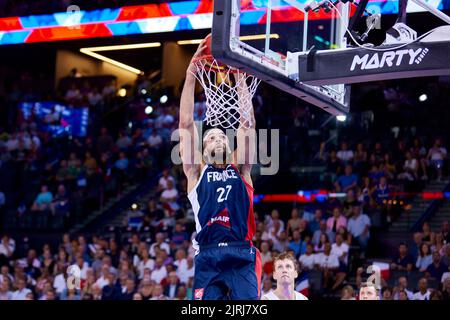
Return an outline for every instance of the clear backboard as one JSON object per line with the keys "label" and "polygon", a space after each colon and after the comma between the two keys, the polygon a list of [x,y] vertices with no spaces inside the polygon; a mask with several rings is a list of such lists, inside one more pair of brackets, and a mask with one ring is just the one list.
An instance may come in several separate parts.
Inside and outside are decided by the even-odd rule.
{"label": "clear backboard", "polygon": [[314,10],[318,5],[325,3],[308,0],[214,0],[214,15],[212,35],[212,52],[214,57],[220,61],[254,75],[260,79],[336,115],[348,113],[350,89],[348,85],[339,84],[315,86],[305,84],[300,81],[298,56],[307,53],[312,53],[318,50],[338,50],[346,47],[345,33],[349,19],[349,4],[338,3],[332,10],[321,9]]}

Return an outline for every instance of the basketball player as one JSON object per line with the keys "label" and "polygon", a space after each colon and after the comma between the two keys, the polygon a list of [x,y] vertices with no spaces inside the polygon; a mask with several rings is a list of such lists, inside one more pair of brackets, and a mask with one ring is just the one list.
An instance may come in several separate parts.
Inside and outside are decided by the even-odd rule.
{"label": "basketball player", "polygon": [[[199,152],[199,137],[194,121],[194,92],[196,80],[188,69],[181,98],[180,109],[180,151],[183,164],[183,170],[188,180],[188,194],[195,216],[197,234],[193,242],[195,253],[194,300],[220,300],[224,299],[241,300],[259,300],[261,275],[261,262],[259,252],[251,242],[256,229],[256,225],[253,209],[253,190],[251,176],[251,161],[255,146],[253,140],[244,138],[249,130],[254,130],[254,114],[252,128],[246,129],[241,124],[237,131],[237,147],[235,152],[231,152],[229,140],[223,131],[217,128],[209,129],[202,138],[202,153]],[[204,53],[207,45],[206,38],[199,46],[189,67],[193,69],[193,61]],[[238,165],[236,159],[245,159],[244,163]]]}
{"label": "basketball player", "polygon": [[295,280],[298,276],[298,267],[296,259],[290,254],[286,253],[282,253],[274,258],[274,266],[273,277],[277,282],[277,286],[275,290],[270,292],[262,297],[262,300],[307,300],[309,299],[302,294],[294,290],[295,286]]}
{"label": "basketball player", "polygon": [[376,288],[375,284],[368,282],[364,282],[366,283],[362,283],[359,292],[359,300],[380,300],[379,290]]}

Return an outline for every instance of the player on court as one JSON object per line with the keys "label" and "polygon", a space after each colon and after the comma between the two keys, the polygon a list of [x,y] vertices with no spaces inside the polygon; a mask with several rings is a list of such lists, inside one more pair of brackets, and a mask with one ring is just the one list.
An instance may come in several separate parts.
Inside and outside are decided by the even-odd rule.
{"label": "player on court", "polygon": [[[261,263],[259,252],[251,242],[256,229],[256,225],[253,209],[253,189],[250,173],[255,147],[253,140],[244,138],[254,127],[254,114],[252,128],[246,129],[241,124],[236,133],[237,141],[237,149],[232,153],[227,136],[222,130],[215,128],[207,131],[202,138],[202,153],[200,153],[200,139],[194,121],[194,94],[196,79],[188,69],[181,98],[180,109],[180,151],[183,164],[183,170],[188,180],[188,194],[195,216],[197,234],[193,242],[195,253],[194,300],[217,300],[227,299],[238,300],[258,300],[260,295]],[[203,40],[193,57],[189,68],[193,68],[193,61],[205,51],[207,41]],[[237,164],[237,159],[245,159],[242,164]]]}
{"label": "player on court", "polygon": [[282,253],[274,258],[274,266],[273,277],[276,281],[277,285],[276,289],[263,296],[261,300],[308,300],[308,298],[299,292],[295,291],[295,280],[298,276],[298,267],[296,259],[290,254],[286,253]]}

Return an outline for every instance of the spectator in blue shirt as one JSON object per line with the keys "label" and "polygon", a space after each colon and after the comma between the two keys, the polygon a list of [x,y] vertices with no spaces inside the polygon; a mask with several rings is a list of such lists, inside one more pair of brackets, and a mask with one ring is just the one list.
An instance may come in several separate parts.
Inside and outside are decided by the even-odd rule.
{"label": "spectator in blue shirt", "polygon": [[326,221],[324,217],[323,216],[323,211],[319,208],[315,210],[314,217],[308,224],[308,227],[311,234],[313,234],[318,230],[320,229],[320,224],[322,221]]}
{"label": "spectator in blue shirt", "polygon": [[289,249],[293,250],[296,258],[298,259],[300,255],[304,254],[306,251],[306,242],[302,241],[300,233],[297,229],[296,231],[293,232],[293,236],[292,240],[289,244]]}
{"label": "spectator in blue shirt", "polygon": [[53,200],[53,196],[46,185],[41,186],[41,191],[36,198],[33,204],[32,209],[32,210],[41,211],[48,209],[50,205]]}
{"label": "spectator in blue shirt", "polygon": [[383,204],[383,200],[387,200],[389,197],[390,190],[388,186],[386,177],[382,176],[384,177],[380,177],[379,183],[378,183],[374,192],[374,197],[378,205],[379,205]]}
{"label": "spectator in blue shirt", "polygon": [[188,234],[184,229],[183,225],[180,223],[176,223],[175,228],[175,229],[172,235],[171,240],[177,247],[181,246],[185,240],[189,240],[189,236]]}
{"label": "spectator in blue shirt", "polygon": [[347,192],[347,190],[355,188],[357,184],[358,178],[356,174],[353,174],[353,170],[351,165],[347,165],[345,168],[345,174],[340,176],[335,183],[336,190],[339,192]]}
{"label": "spectator in blue shirt", "polygon": [[420,248],[420,253],[417,259],[416,264],[417,269],[421,272],[424,272],[432,262],[432,257],[429,245],[424,243],[423,243]]}
{"label": "spectator in blue shirt", "polygon": [[115,162],[115,166],[117,169],[125,171],[128,167],[129,162],[124,152],[120,152],[119,157],[119,159]]}

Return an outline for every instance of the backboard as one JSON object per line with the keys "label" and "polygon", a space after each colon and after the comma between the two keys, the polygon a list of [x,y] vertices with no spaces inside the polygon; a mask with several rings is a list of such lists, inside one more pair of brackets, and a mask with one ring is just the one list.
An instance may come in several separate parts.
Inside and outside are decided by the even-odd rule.
{"label": "backboard", "polygon": [[298,55],[317,50],[338,50],[346,47],[345,33],[349,19],[349,3],[342,3],[336,4],[336,9],[330,10],[312,10],[317,3],[311,0],[215,0],[212,36],[212,55],[220,61],[249,73],[268,83],[336,115],[349,113],[349,106],[350,86],[342,84],[324,85],[317,86],[304,84],[300,81]]}

